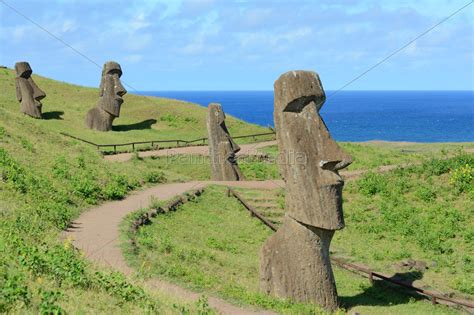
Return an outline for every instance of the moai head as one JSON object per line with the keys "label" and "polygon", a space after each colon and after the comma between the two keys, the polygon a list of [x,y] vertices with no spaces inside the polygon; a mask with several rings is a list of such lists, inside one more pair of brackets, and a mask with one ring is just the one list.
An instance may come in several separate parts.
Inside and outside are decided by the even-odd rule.
{"label": "moai head", "polygon": [[241,180],[243,177],[237,163],[236,157],[236,153],[240,151],[240,147],[234,142],[227,129],[225,122],[226,117],[220,104],[214,103],[208,104],[208,111],[207,124],[209,140],[209,146],[212,172],[212,178],[215,180]]}
{"label": "moai head", "polygon": [[46,97],[45,92],[40,89],[35,83],[31,77],[32,70],[28,62],[17,62],[15,65],[16,77],[15,81],[17,98],[21,105],[20,108],[21,112],[35,118],[42,118],[42,112],[41,114],[42,105],[41,100]]}
{"label": "moai head", "polygon": [[100,87],[100,97],[99,101],[98,106],[99,107],[114,117],[119,117],[120,113],[120,109],[123,102],[122,96],[128,93],[121,83],[120,79],[122,72],[120,65],[116,62],[110,61],[106,63],[105,62],[102,72]]}
{"label": "moai head", "polygon": [[332,138],[326,126],[319,113],[325,101],[325,94],[318,75],[314,72],[304,71],[290,71],[280,76],[274,85],[275,101],[274,120],[281,157],[280,170],[286,182],[286,210],[288,215],[294,219],[304,224],[328,230],[335,230],[344,228],[344,222],[342,208],[342,190],[344,182],[337,171],[349,165],[352,161],[351,157],[342,150]]}

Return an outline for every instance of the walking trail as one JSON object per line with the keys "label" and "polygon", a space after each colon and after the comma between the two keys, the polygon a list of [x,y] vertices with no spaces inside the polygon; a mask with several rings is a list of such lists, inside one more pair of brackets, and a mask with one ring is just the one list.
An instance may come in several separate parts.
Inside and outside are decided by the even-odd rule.
{"label": "walking trail", "polygon": [[[168,149],[164,149],[147,151],[137,152],[138,156],[142,158],[149,157],[159,157],[177,155],[183,154],[190,155],[196,155],[209,156],[209,150],[208,146],[189,146],[187,147],[180,147]],[[265,154],[258,151],[258,149],[276,144],[275,140],[271,141],[266,141],[257,143],[245,144],[240,145],[241,150],[236,155],[240,157],[247,156],[264,156]],[[115,162],[125,162],[132,159],[135,153],[118,153],[120,154],[108,155],[104,156],[104,159]]]}
{"label": "walking trail", "polygon": [[[119,244],[119,225],[126,215],[139,209],[148,207],[152,197],[162,200],[167,200],[193,189],[203,188],[208,185],[213,184],[235,187],[259,189],[275,189],[284,187],[284,182],[280,180],[269,180],[265,181],[196,181],[184,183],[177,183],[163,184],[134,193],[123,200],[108,202],[83,213],[79,218],[72,222],[71,226],[64,232],[64,237],[70,239],[75,247],[81,250],[89,260],[112,268],[129,276],[133,274],[134,270],[128,266],[122,254]],[[200,294],[159,279],[152,279],[147,281],[146,285],[159,291],[177,297],[181,300],[193,302],[199,298]],[[209,305],[221,314],[275,314],[269,311],[261,311],[235,306],[219,298],[209,297]],[[352,180],[360,176],[365,171],[347,171],[340,174],[347,180]],[[397,166],[385,166],[378,169],[382,172],[386,172]]]}

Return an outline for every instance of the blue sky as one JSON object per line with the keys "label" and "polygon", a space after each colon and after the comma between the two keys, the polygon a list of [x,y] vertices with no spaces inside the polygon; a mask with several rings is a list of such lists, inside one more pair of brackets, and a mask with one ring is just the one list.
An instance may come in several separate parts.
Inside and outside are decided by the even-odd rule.
{"label": "blue sky", "polygon": [[[35,73],[60,80],[88,86],[98,86],[100,79],[100,69],[2,4],[4,1],[54,34],[100,65],[109,60],[115,60],[123,66],[123,81],[137,90],[271,90],[274,82],[282,72],[298,69],[318,71],[326,90],[335,90],[457,9],[470,0],[371,1],[357,0],[280,1],[276,0],[248,1],[239,0],[107,1],[76,0],[24,1],[0,0],[0,64],[12,67],[16,61],[29,61]],[[474,3],[345,89],[351,90],[474,90]]]}

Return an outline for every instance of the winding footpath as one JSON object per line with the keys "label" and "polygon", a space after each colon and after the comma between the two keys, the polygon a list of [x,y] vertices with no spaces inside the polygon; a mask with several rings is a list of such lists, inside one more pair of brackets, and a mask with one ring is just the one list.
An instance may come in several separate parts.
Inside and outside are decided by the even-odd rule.
{"label": "winding footpath", "polygon": [[[175,148],[145,151],[137,152],[137,153],[140,158],[153,157],[159,157],[179,155],[194,155],[209,156],[209,150],[208,146],[188,146],[186,147],[179,147]],[[265,156],[265,154],[257,150],[261,148],[266,147],[277,144],[276,139],[271,141],[267,141],[255,143],[248,144],[244,144],[240,145],[241,150],[237,154],[238,157],[251,156]],[[135,153],[118,153],[120,154],[108,155],[104,156],[104,159],[109,161],[116,162],[126,162],[134,157]]]}
{"label": "winding footpath", "polygon": [[[82,251],[87,259],[99,264],[121,272],[128,276],[133,275],[134,271],[126,262],[120,247],[120,224],[127,215],[139,209],[148,207],[152,199],[167,200],[191,190],[202,188],[212,184],[233,187],[256,189],[271,189],[284,188],[284,180],[267,180],[265,181],[195,181],[183,183],[177,183],[163,184],[133,193],[122,200],[108,202],[84,212],[80,217],[73,221],[68,229],[64,233],[63,237],[71,240],[73,245]],[[194,302],[202,295],[160,279],[154,278],[146,281],[146,286],[188,302]],[[276,314],[270,311],[261,311],[235,306],[221,299],[214,297],[209,297],[208,302],[211,307],[221,314]],[[364,174],[364,170],[344,171],[340,175],[347,181],[353,180]],[[378,172],[385,172],[395,169],[394,164],[378,168]]]}
{"label": "winding footpath", "polygon": [[[198,181],[194,182],[165,184],[133,193],[123,200],[109,202],[85,212],[76,220],[72,222],[71,227],[64,232],[65,237],[72,240],[73,245],[82,251],[87,259],[121,272],[128,276],[132,275],[134,270],[127,265],[120,248],[119,231],[119,225],[126,215],[139,209],[148,207],[152,197],[163,200],[167,200],[193,189],[203,188],[208,185],[215,184],[235,187],[265,189],[272,189],[283,187],[283,181],[253,181],[231,182]],[[181,300],[188,302],[196,301],[202,295],[159,279],[152,279],[147,281],[146,285],[163,293],[177,297]],[[235,306],[221,299],[209,297],[208,302],[210,306],[221,314],[275,314],[268,311],[258,311]]]}

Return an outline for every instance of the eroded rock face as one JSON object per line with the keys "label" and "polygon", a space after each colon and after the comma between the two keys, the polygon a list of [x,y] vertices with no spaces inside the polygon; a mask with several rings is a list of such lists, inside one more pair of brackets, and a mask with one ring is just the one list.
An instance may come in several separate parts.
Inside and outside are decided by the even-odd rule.
{"label": "eroded rock face", "polygon": [[42,119],[42,105],[41,100],[46,97],[45,92],[40,89],[33,80],[31,76],[32,70],[28,62],[17,62],[15,65],[16,76],[15,81],[17,99],[20,103],[20,111],[23,113],[35,118]]}
{"label": "eroded rock face", "polygon": [[103,68],[100,86],[100,97],[97,106],[88,111],[86,118],[86,124],[89,128],[101,131],[107,131],[112,130],[112,124],[114,119],[120,115],[120,111],[123,101],[123,97],[127,92],[121,83],[120,78],[122,75],[122,71],[120,65],[114,61],[110,61],[105,63]]}
{"label": "eroded rock face", "polygon": [[243,176],[237,163],[236,154],[241,148],[234,142],[229,133],[225,124],[225,115],[220,104],[212,103],[208,105],[207,127],[208,131],[209,153],[211,164],[211,176],[212,180],[229,181],[234,181],[243,180]]}
{"label": "eroded rock face", "polygon": [[285,211],[287,215],[282,226],[264,245],[261,254],[261,289],[265,292],[281,297],[303,302],[312,302],[320,305],[329,310],[337,309],[337,294],[329,258],[329,247],[334,231],[344,227],[342,207],[342,189],[344,183],[337,170],[347,167],[352,161],[351,157],[344,152],[332,138],[319,112],[325,100],[325,94],[318,76],[315,72],[303,71],[291,71],[282,75],[274,84],[274,117],[280,156],[280,170],[286,183]]}

